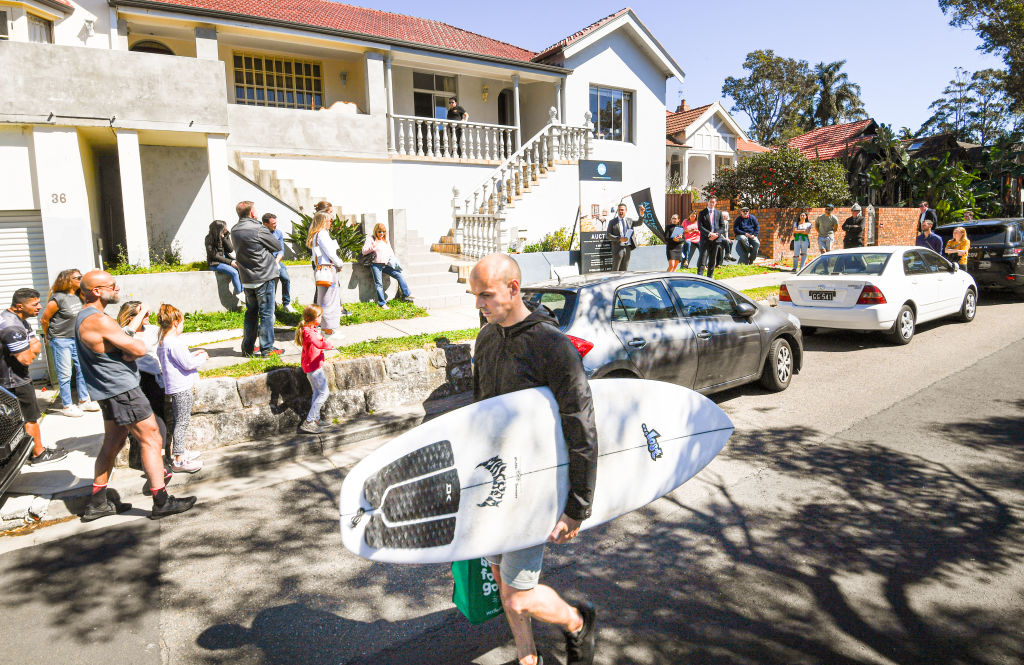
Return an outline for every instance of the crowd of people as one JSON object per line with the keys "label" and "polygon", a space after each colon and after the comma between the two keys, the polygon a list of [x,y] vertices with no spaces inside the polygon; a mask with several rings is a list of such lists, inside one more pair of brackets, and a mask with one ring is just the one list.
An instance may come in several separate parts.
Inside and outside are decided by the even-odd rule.
{"label": "crowd of people", "polygon": [[[80,518],[87,522],[131,508],[106,484],[118,453],[129,443],[128,466],[144,471],[154,519],[188,510],[195,504],[195,497],[171,497],[166,486],[175,473],[194,473],[202,469],[201,451],[190,449],[193,396],[200,368],[210,357],[204,349],[190,349],[183,338],[185,314],[166,302],[155,312],[140,301],[120,302],[120,288],[114,276],[102,270],[65,269],[56,275],[44,308],[40,292],[27,287],[15,291],[10,308],[0,312],[0,385],[19,400],[26,433],[33,439],[28,465],[55,463],[69,454],[62,446],[44,446],[39,425],[40,411],[29,369],[45,346],[28,322],[37,316],[52,358],[57,379],[61,415],[74,418],[88,411],[101,411],[105,435],[95,463],[92,491]],[[245,308],[241,350],[244,355],[266,357],[284,353],[275,346],[274,329],[277,283],[281,283],[283,308],[292,308],[291,281],[284,261],[285,243],[273,212],[257,217],[253,201],[241,201],[236,208],[238,222],[230,228],[223,220],[213,220],[204,241],[209,269],[228,276],[232,293]],[[343,261],[330,231],[335,218],[330,202],[319,201],[306,241],[317,280],[315,302],[304,308],[294,341],[301,349],[302,367],[313,389],[312,405],[299,431],[319,434],[320,413],[329,394],[323,368],[324,352],[334,347],[326,339],[349,313],[342,304],[338,277]],[[385,226],[376,224],[362,246],[361,255],[374,280],[377,304],[386,310],[388,301],[382,282],[385,273],[398,282],[400,300],[413,300]],[[117,317],[109,316],[104,309],[121,304]],[[148,324],[153,313],[158,325]]]}

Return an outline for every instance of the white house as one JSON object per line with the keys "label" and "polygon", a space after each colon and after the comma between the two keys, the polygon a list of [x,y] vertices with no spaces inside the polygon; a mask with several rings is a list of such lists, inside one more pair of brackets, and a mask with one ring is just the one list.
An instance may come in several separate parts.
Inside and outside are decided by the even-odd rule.
{"label": "white house", "polygon": [[[517,235],[532,239],[573,222],[579,199],[610,205],[632,192],[650,186],[656,205],[664,205],[661,126],[667,79],[684,74],[649,30],[629,8],[602,19],[538,53],[438,22],[319,0],[0,0],[0,71],[5,72],[0,105],[0,239],[7,249],[0,271],[0,301],[27,282],[43,289],[59,270],[71,266],[86,269],[114,261],[120,248],[132,263],[148,263],[151,248],[177,245],[185,261],[205,259],[202,239],[213,218],[233,223],[235,202],[252,198],[260,211],[276,211],[284,231],[321,196],[348,213],[369,213],[387,221],[389,210],[404,209],[408,227],[430,243],[452,231],[464,250],[479,254],[501,248]],[[622,183],[579,183],[575,162],[582,157],[623,162]],[[454,95],[470,116],[464,122],[447,121],[444,108]]]}
{"label": "white house", "polygon": [[755,153],[769,151],[765,147],[751,141],[719,101],[691,109],[684,99],[675,112],[666,112],[666,178],[673,187],[702,189],[721,167],[733,167],[744,157]]}

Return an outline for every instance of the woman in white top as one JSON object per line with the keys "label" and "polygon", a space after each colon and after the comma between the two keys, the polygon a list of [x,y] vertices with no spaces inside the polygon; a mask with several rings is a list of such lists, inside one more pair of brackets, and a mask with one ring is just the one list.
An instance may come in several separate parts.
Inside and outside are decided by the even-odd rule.
{"label": "woman in white top", "polygon": [[340,317],[351,314],[341,305],[341,290],[337,282],[338,271],[345,262],[338,255],[338,243],[330,235],[330,229],[333,218],[328,212],[323,211],[315,213],[307,235],[306,243],[312,252],[314,266],[330,266],[333,276],[329,286],[316,285],[316,303],[323,309],[320,325],[323,334],[330,335],[340,324]]}
{"label": "woman in white top", "polygon": [[383,223],[376,223],[373,229],[373,233],[367,236],[362,249],[363,256],[375,252],[371,266],[377,297],[377,304],[384,309],[388,309],[386,295],[382,283],[382,273],[386,273],[398,282],[400,289],[399,299],[403,299],[411,302],[413,300],[408,286],[405,281],[393,249],[387,239],[387,229]]}

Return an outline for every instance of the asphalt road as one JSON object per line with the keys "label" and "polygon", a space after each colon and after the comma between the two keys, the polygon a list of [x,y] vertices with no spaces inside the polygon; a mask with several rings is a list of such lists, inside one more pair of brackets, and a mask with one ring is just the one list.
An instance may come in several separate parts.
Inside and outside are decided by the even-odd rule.
{"label": "asphalt road", "polygon": [[[659,502],[583,535],[575,544],[549,550],[543,580],[571,598],[590,597],[599,610],[599,663],[816,664],[1016,664],[1024,661],[1024,382],[1024,302],[988,298],[973,324],[925,324],[908,347],[892,347],[874,336],[824,333],[807,339],[805,370],[782,395],[747,386],[715,397],[738,427],[726,450],[697,478]],[[372,444],[364,444],[331,458],[269,469],[255,478],[198,487],[200,508],[156,523],[134,516],[51,526],[20,538],[0,537],[0,663],[205,663],[355,664],[503,663],[515,656],[510,634],[500,619],[472,628],[450,604],[451,578],[445,566],[394,566],[365,562],[344,552],[336,529],[337,492],[346,467]],[[544,626],[537,628],[539,645],[561,663],[564,656],[559,633]]]}

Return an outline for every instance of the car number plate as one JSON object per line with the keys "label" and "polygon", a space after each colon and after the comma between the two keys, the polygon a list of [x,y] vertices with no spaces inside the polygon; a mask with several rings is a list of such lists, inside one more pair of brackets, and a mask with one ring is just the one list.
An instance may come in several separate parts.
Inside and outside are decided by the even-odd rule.
{"label": "car number plate", "polygon": [[830,301],[834,300],[836,293],[835,291],[827,291],[813,290],[809,292],[811,300],[822,301]]}
{"label": "car number plate", "polygon": [[978,269],[989,269],[991,266],[991,262],[986,260],[983,260],[978,262]]}

